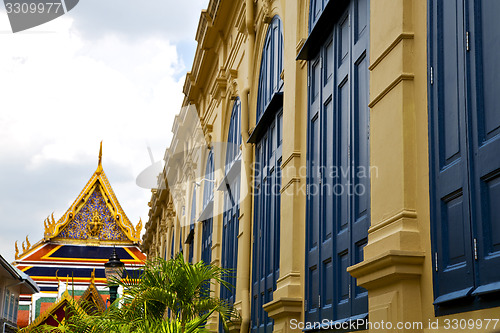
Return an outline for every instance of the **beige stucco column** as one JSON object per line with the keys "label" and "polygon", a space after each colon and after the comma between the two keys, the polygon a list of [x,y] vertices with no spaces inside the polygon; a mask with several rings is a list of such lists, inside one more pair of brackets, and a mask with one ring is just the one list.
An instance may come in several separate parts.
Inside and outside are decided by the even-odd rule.
{"label": "beige stucco column", "polygon": [[[364,261],[349,268],[349,272],[357,279],[359,285],[367,289],[369,294],[369,321],[374,322],[422,322],[421,286],[424,258],[425,243],[429,235],[422,230],[428,229],[429,219],[428,197],[427,120],[427,73],[426,69],[427,49],[426,45],[427,27],[426,23],[427,17],[426,1],[414,0],[372,0],[370,4],[370,155],[372,169],[371,178],[371,225],[369,229],[368,243],[364,250]],[[418,328],[404,332],[422,332]]]}

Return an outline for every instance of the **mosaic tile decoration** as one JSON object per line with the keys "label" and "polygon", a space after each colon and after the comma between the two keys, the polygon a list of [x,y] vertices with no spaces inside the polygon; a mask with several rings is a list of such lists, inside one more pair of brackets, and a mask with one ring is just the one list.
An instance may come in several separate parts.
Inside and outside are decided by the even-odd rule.
{"label": "mosaic tile decoration", "polygon": [[126,241],[128,239],[116,222],[115,218],[111,214],[100,191],[96,188],[82,209],[77,213],[75,217],[62,231],[58,236],[62,238],[75,239],[80,239],[84,240],[89,238],[89,232],[87,228],[87,223],[91,221],[93,212],[97,210],[104,224],[99,233],[99,239],[102,240]]}

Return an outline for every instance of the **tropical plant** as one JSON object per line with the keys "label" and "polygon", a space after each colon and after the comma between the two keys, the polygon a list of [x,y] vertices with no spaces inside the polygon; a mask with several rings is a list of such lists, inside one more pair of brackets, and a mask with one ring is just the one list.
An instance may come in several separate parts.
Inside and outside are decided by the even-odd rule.
{"label": "tropical plant", "polygon": [[228,322],[239,318],[238,314],[230,304],[214,296],[210,288],[211,284],[219,284],[224,288],[232,287],[226,281],[230,272],[219,267],[201,262],[193,264],[186,262],[181,253],[173,259],[167,261],[159,258],[147,262],[138,277],[134,277],[129,273],[125,279],[114,281],[123,287],[123,296],[119,299],[102,314],[93,313],[84,310],[85,304],[77,305],[71,303],[67,318],[58,327],[48,326],[39,327],[38,331],[64,333],[68,332],[81,333],[110,333],[117,332],[130,333],[134,332],[143,333],[182,333],[205,332],[205,324],[208,318],[214,313],[218,313],[226,329]]}

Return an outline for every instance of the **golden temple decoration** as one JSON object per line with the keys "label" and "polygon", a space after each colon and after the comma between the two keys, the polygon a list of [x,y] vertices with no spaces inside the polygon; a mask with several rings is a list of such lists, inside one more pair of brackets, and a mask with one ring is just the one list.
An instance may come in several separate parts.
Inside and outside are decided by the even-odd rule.
{"label": "golden temple decoration", "polygon": [[[54,213],[52,213],[51,216],[47,217],[45,221],[44,220],[45,232],[44,234],[46,240],[47,239],[49,238],[54,234],[56,225],[57,224],[54,218]],[[50,217],[51,219],[48,218]]]}
{"label": "golden temple decoration", "polygon": [[28,239],[28,234],[26,237],[26,241],[27,247],[26,245],[27,250],[31,248],[31,245]]}
{"label": "golden temple decoration", "polygon": [[17,243],[17,241],[15,241],[15,259],[17,260],[19,257],[19,251]]}
{"label": "golden temple decoration", "polygon": [[93,284],[95,284],[95,268],[94,268],[91,274],[91,279],[90,283]]}
{"label": "golden temple decoration", "polygon": [[87,225],[87,228],[91,237],[98,237],[101,230],[104,224],[100,215],[99,211],[95,210],[93,213],[91,218]]}
{"label": "golden temple decoration", "polygon": [[142,219],[140,219],[134,231],[134,235],[136,239],[140,239],[140,235],[142,228]]}
{"label": "golden temple decoration", "polygon": [[22,248],[24,254],[26,252],[26,248],[24,240],[22,243]]}

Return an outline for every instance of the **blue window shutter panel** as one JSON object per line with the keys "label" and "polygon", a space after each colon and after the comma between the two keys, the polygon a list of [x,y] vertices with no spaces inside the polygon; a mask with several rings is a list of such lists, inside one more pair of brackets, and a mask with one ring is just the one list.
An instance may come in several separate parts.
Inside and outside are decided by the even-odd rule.
{"label": "blue window shutter panel", "polygon": [[173,258],[174,258],[174,250],[175,238],[173,230],[172,232],[171,246],[170,257]]}
{"label": "blue window shutter panel", "polygon": [[472,246],[472,232],[470,222],[470,186],[468,177],[469,163],[467,144],[465,85],[465,56],[463,12],[463,0],[443,0],[434,2],[432,10],[432,54],[431,59],[435,78],[431,90],[430,132],[431,136],[431,170],[432,174],[431,193],[431,202],[433,209],[432,221],[434,252],[434,261],[437,256],[437,273],[435,277],[435,298],[438,303],[453,293],[459,291],[466,291],[464,297],[474,286],[474,274]]}
{"label": "blue window shutter panel", "polygon": [[[340,320],[368,313],[367,291],[356,286],[356,280],[347,272],[347,268],[363,260],[363,248],[367,242],[370,212],[369,183],[369,125],[368,92],[369,85],[368,66],[368,47],[369,43],[368,20],[369,4],[367,0],[352,0],[335,24],[330,35],[324,39],[318,53],[309,63],[309,112],[307,165],[308,169],[307,181],[308,187],[306,217],[306,295],[307,305],[305,311],[307,321]],[[360,168],[365,171],[366,177],[359,173]],[[348,195],[357,189],[356,195]]]}
{"label": "blue window shutter panel", "polygon": [[500,11],[500,2],[492,0],[470,1],[468,6],[470,21],[470,34],[470,78],[473,83],[470,94],[472,135],[471,142],[474,159],[472,172],[474,190],[473,195],[475,228],[477,228],[477,271],[476,292],[480,294],[500,288],[500,139],[500,111],[498,101],[498,88],[500,84],[500,29],[498,19]]}
{"label": "blue window shutter panel", "polygon": [[[212,199],[213,201],[214,183],[214,167],[213,152],[210,150],[208,154],[205,175],[204,177],[208,180],[203,183],[204,188],[203,195],[203,208],[205,208]],[[213,228],[212,217],[211,217],[206,220],[202,222],[202,241],[201,258],[204,263],[209,264],[211,263],[212,243],[212,232]]]}
{"label": "blue window shutter panel", "polygon": [[[239,174],[235,179],[230,181],[224,192],[224,204],[223,223],[221,253],[221,267],[230,270],[230,276],[225,280],[233,286],[230,289],[222,287],[220,291],[220,298],[234,305],[235,298],[238,249],[239,213],[240,179]],[[227,175],[229,171],[239,157],[239,147],[241,144],[241,129],[240,125],[241,103],[238,98],[233,105],[229,124],[226,154],[225,174]],[[219,332],[224,332],[222,325],[222,321],[220,321],[219,328]]]}
{"label": "blue window shutter panel", "polygon": [[[196,214],[196,186],[193,186],[193,191],[191,205],[191,214],[190,219],[191,217],[190,224],[190,231],[194,230],[196,221],[197,221]],[[191,240],[190,244],[189,245],[189,262],[192,263],[194,251],[194,240]]]}

